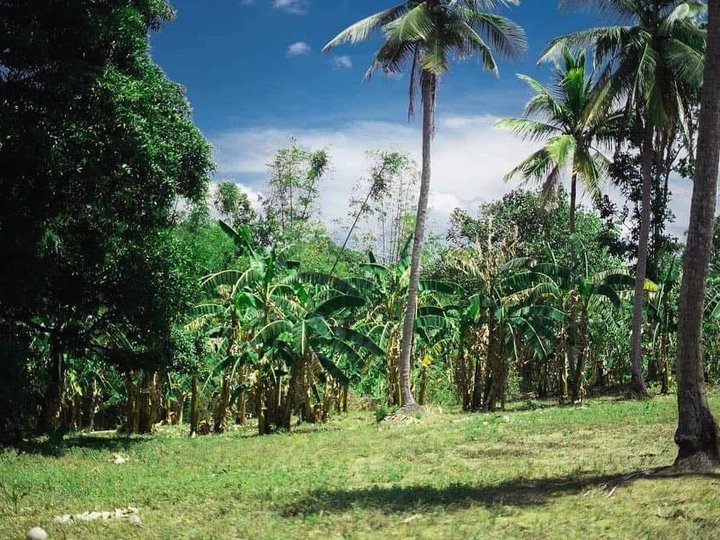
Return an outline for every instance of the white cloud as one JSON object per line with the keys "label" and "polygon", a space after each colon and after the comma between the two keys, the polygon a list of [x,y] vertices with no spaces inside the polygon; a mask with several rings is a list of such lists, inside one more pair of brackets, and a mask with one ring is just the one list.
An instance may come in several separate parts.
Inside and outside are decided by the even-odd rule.
{"label": "white cloud", "polygon": [[[315,149],[327,148],[331,155],[333,170],[323,187],[321,195],[322,218],[329,224],[347,215],[349,198],[356,180],[367,174],[370,164],[366,151],[379,149],[405,151],[420,163],[421,134],[418,123],[357,121],[334,129],[283,128],[249,129],[229,131],[213,138],[219,178],[229,177],[239,179],[245,189],[257,196],[264,188],[268,164],[279,147],[288,145],[294,136],[302,146]],[[511,134],[493,127],[497,118],[492,116],[439,115],[433,150],[433,173],[430,202],[433,222],[444,229],[452,209],[459,207],[474,212],[478,204],[497,199],[518,186],[519,181],[503,182],[503,176],[515,165],[537,147],[533,144],[521,141]],[[692,182],[672,177],[670,187],[673,194],[671,206],[677,218],[668,230],[683,239],[687,228]],[[608,193],[620,204],[624,202],[613,189],[607,188]]]}
{"label": "white cloud", "polygon": [[[327,148],[331,155],[333,166],[332,176],[323,185],[321,205],[323,217],[328,223],[346,215],[352,187],[356,181],[367,173],[370,164],[367,155],[367,150],[380,149],[405,151],[420,161],[421,134],[417,124],[360,121],[335,129],[250,129],[227,132],[213,139],[219,175],[240,178],[255,190],[262,190],[268,165],[278,147],[288,145],[292,136],[302,145],[314,149]],[[478,203],[492,200],[511,190],[516,185],[503,183],[502,178],[512,165],[532,150],[533,146],[519,140],[510,134],[493,128],[496,118],[489,116],[465,117],[449,116],[439,122],[434,142],[431,205],[436,222],[444,226],[449,215],[455,207],[474,209]]]}
{"label": "white cloud", "polygon": [[311,51],[311,47],[305,42],[300,41],[292,44],[288,46],[287,51],[287,56],[290,57],[308,55]]}
{"label": "white cloud", "polygon": [[292,14],[299,15],[303,15],[307,13],[308,7],[308,0],[273,0],[273,8],[284,11]]}
{"label": "white cloud", "polygon": [[334,56],[332,59],[333,67],[336,69],[352,69],[353,65],[352,61],[350,57],[345,55],[340,56]]}

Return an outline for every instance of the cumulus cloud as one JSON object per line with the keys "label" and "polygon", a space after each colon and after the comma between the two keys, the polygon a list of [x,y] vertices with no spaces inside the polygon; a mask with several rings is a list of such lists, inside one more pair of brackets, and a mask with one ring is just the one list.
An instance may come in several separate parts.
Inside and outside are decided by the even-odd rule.
{"label": "cumulus cloud", "polygon": [[336,69],[352,69],[353,65],[352,61],[350,57],[345,55],[340,56],[334,56],[332,59],[333,67]]}
{"label": "cumulus cloud", "polygon": [[[354,183],[367,173],[370,163],[366,151],[377,149],[405,151],[420,162],[421,133],[417,125],[401,123],[360,121],[335,129],[251,129],[226,132],[213,139],[219,175],[248,179],[242,181],[256,189],[262,189],[268,164],[276,150],[290,142],[291,137],[296,137],[301,145],[315,149],[328,148],[334,165],[331,179],[326,182],[322,194],[323,217],[330,222],[347,214],[347,203]],[[499,197],[514,187],[502,182],[502,178],[512,163],[531,150],[532,146],[518,140],[510,134],[492,128],[496,118],[488,116],[472,117],[448,117],[439,123],[435,140],[433,186],[431,202],[436,219],[444,224],[455,207],[471,208],[482,202]]]}
{"label": "cumulus cloud", "polygon": [[308,7],[308,0],[273,0],[273,8],[289,13],[297,15],[303,15],[307,13]]}
{"label": "cumulus cloud", "polygon": [[311,47],[305,42],[300,41],[292,44],[288,46],[287,51],[287,56],[290,57],[308,55],[311,51]]}
{"label": "cumulus cloud", "polygon": [[[370,165],[367,150],[390,150],[407,152],[420,164],[421,135],[418,123],[357,121],[332,129],[283,128],[249,129],[228,131],[213,138],[219,177],[237,177],[247,188],[257,192],[263,190],[268,166],[278,148],[288,145],[294,136],[302,146],[314,149],[327,148],[331,155],[333,170],[323,187],[321,195],[322,218],[329,224],[347,216],[349,199],[355,182],[366,174]],[[503,177],[516,163],[537,148],[536,144],[523,142],[508,132],[494,128],[495,116],[441,115],[438,120],[433,152],[433,175],[430,200],[432,221],[444,229],[452,209],[458,207],[474,212],[479,204],[497,199],[518,186],[518,181],[504,182]],[[669,230],[682,238],[687,227],[691,182],[676,179],[672,181],[673,210],[678,218]]]}

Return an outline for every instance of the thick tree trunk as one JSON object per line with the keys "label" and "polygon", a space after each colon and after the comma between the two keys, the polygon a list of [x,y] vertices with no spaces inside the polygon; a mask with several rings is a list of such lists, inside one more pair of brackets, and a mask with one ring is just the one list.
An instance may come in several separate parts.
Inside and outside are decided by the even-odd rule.
{"label": "thick tree trunk", "polygon": [[126,395],[126,419],[123,431],[127,433],[137,433],[139,428],[140,418],[139,395],[139,391],[133,379],[134,374],[133,370],[125,373]]}
{"label": "thick tree trunk", "polygon": [[434,122],[437,82],[437,76],[424,70],[422,76],[423,123],[422,134],[423,139],[421,184],[417,212],[413,245],[407,302],[402,334],[400,366],[400,381],[402,405],[407,408],[413,408],[416,404],[411,392],[410,377],[414,330],[414,324],[417,306],[421,258],[424,242],[431,176],[431,145],[434,132]]}
{"label": "thick tree trunk", "polygon": [[717,425],[707,403],[704,380],[701,339],[706,279],[712,243],[720,153],[720,0],[709,0],[709,20],[704,84],[702,95],[697,151],[696,168],[679,305],[678,324],[677,375],[679,421],[675,437],[679,452],[674,466],[681,470],[702,470],[720,465],[720,452]]}
{"label": "thick tree trunk", "polygon": [[638,242],[635,291],[633,302],[633,319],[631,339],[631,389],[635,395],[643,397],[648,395],[643,375],[642,360],[642,333],[643,311],[648,252],[649,235],[651,215],[652,177],[653,149],[653,126],[647,120],[642,145],[642,192],[640,232]]}
{"label": "thick tree trunk", "polygon": [[88,391],[88,395],[85,396],[83,406],[83,430],[91,433],[94,429],[95,416],[97,411],[97,398],[98,400],[97,383],[93,377]]}

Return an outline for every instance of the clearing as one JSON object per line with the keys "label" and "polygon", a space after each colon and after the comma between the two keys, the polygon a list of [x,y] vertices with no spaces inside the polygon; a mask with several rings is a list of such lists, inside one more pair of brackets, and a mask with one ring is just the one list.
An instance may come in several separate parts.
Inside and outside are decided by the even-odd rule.
{"label": "clearing", "polygon": [[[23,449],[0,452],[0,539],[22,538],[32,526],[44,526],[52,539],[113,538],[173,539],[188,538],[475,538],[566,538],[715,537],[720,523],[720,476],[648,477],[641,472],[672,463],[674,458],[675,398],[662,396],[642,403],[608,399],[591,400],[583,407],[558,407],[543,403],[514,403],[508,412],[496,414],[463,414],[436,410],[416,424],[376,425],[372,412],[352,412],[321,426],[301,426],[289,434],[256,437],[250,426],[228,434],[188,439],[182,431],[162,430],[155,437],[121,437],[111,434],[69,436],[60,445],[39,441]],[[55,516],[129,508],[137,508],[142,524],[123,519],[55,523]],[[717,411],[720,395],[714,391],[711,401]]]}

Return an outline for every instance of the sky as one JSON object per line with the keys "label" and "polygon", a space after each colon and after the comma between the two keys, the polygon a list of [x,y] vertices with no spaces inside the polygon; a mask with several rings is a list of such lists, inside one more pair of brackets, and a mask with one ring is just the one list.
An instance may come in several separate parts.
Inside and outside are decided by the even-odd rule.
{"label": "sky", "polygon": [[[370,82],[363,77],[382,36],[360,45],[345,45],[323,55],[322,46],[350,24],[393,4],[387,0],[172,0],[178,16],[151,38],[152,55],[169,77],[184,86],[193,109],[193,119],[213,146],[217,168],[214,178],[235,180],[253,196],[263,192],[268,164],[276,150],[295,137],[300,145],[313,149],[328,148],[333,165],[321,196],[322,217],[331,227],[335,219],[346,216],[352,187],[369,169],[368,150],[404,150],[419,161],[421,144],[419,119],[407,122],[407,77],[374,76]],[[535,63],[546,45],[558,35],[605,23],[592,15],[560,12],[556,0],[523,0],[520,6],[500,11],[524,27],[528,40],[528,54],[520,61],[499,60],[499,77],[482,70],[477,60],[457,61],[440,83],[431,200],[432,221],[441,228],[455,206],[474,211],[478,204],[498,198],[519,184],[502,182],[503,175],[534,148],[492,125],[501,117],[520,116],[531,92],[515,75],[521,72],[548,83],[552,77],[551,65]],[[679,179],[673,181],[675,222],[670,230],[681,236],[686,228],[690,196],[690,183]]]}

